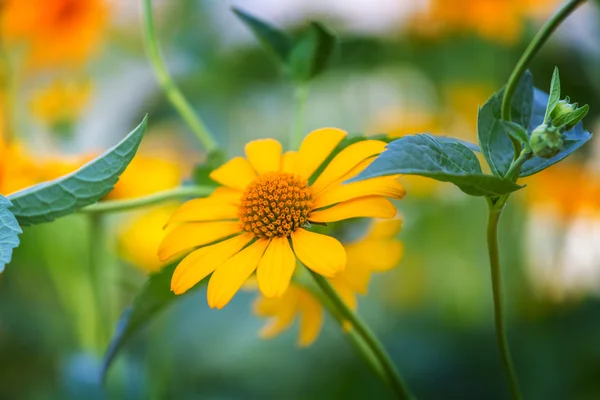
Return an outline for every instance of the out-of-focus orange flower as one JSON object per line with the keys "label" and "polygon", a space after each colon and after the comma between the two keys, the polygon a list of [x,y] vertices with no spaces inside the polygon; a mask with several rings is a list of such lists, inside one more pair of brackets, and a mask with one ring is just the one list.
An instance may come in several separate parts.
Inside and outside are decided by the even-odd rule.
{"label": "out-of-focus orange flower", "polygon": [[89,58],[97,49],[103,35],[108,15],[107,4],[102,0],[4,0],[2,4],[1,24],[3,38],[10,44],[25,44],[27,51],[28,67],[42,67],[60,65],[79,65]]}
{"label": "out-of-focus orange flower", "polygon": [[41,121],[50,126],[56,126],[62,124],[71,124],[80,116],[88,101],[91,89],[91,83],[88,81],[81,82],[71,81],[61,81],[57,80],[52,83],[35,94],[31,102],[31,109],[34,116]]}
{"label": "out-of-focus orange flower", "polygon": [[521,36],[526,19],[546,17],[557,4],[559,0],[457,0],[453,1],[437,0],[432,0],[426,10],[417,14],[414,19],[412,26],[417,33],[434,36],[440,35],[447,32],[472,32],[484,38],[504,43],[514,43]]}

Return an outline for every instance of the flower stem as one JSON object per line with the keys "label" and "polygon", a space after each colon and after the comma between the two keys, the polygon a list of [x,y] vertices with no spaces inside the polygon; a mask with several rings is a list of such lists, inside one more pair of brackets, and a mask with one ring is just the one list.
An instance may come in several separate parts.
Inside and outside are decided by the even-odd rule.
{"label": "flower stem", "polygon": [[504,321],[503,312],[501,277],[498,242],[498,224],[506,199],[504,199],[495,205],[489,204],[487,235],[487,240],[491,271],[491,277],[493,290],[494,310],[496,335],[502,359],[509,381],[511,393],[514,399],[521,399],[518,381],[513,365],[509,348]]}
{"label": "flower stem", "polygon": [[[337,309],[343,318],[351,323],[352,328],[356,330],[366,348],[370,349],[371,355],[365,354],[366,358],[374,356],[377,360],[381,367],[381,370],[377,369],[382,375],[382,379],[390,384],[391,388],[399,399],[409,399],[413,398],[396,369],[391,359],[379,341],[370,329],[342,300],[327,280],[327,279],[309,269],[309,271],[316,283]],[[362,347],[357,346],[358,350]]]}
{"label": "flower stem", "polygon": [[97,214],[89,216],[89,224],[90,228],[89,239],[89,251],[90,279],[93,292],[93,300],[95,304],[96,316],[96,325],[97,329],[95,339],[96,340],[95,347],[95,351],[101,351],[106,345],[109,338],[107,328],[110,324],[106,310],[107,299],[103,298],[103,279],[102,268],[104,267],[105,239],[106,235],[105,228],[105,222],[102,215]]}
{"label": "flower stem", "polygon": [[177,188],[158,192],[147,196],[132,199],[107,201],[100,202],[83,208],[77,212],[81,213],[96,214],[100,213],[119,212],[154,205],[165,202],[190,197],[200,197],[209,195],[215,189],[207,186],[182,186]]}
{"label": "flower stem", "polygon": [[142,0],[143,6],[143,14],[144,26],[143,24],[144,42],[148,57],[153,67],[159,83],[164,91],[168,99],[203,145],[209,153],[218,148],[218,144],[200,117],[195,113],[193,109],[174,82],[167,70],[160,53],[156,36],[153,19],[151,0]]}
{"label": "flower stem", "polygon": [[510,104],[517,85],[521,77],[526,70],[530,62],[558,26],[581,4],[586,0],[570,0],[563,5],[544,25],[534,37],[517,63],[510,76],[506,86],[502,100],[501,113],[502,119],[510,121]]}
{"label": "flower stem", "polygon": [[304,127],[303,125],[305,109],[308,93],[308,84],[298,83],[294,90],[294,110],[292,132],[291,130],[289,148],[291,150],[298,149],[300,145],[303,134]]}

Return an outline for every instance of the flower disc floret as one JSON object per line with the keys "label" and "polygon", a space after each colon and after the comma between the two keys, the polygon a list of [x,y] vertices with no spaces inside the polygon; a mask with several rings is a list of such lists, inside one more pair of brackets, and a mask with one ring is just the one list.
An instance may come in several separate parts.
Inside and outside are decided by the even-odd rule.
{"label": "flower disc floret", "polygon": [[274,172],[259,176],[247,187],[241,199],[239,210],[239,217],[243,230],[253,234],[258,238],[289,237],[292,232],[306,224],[313,205],[312,191],[308,185],[308,181],[292,173]]}

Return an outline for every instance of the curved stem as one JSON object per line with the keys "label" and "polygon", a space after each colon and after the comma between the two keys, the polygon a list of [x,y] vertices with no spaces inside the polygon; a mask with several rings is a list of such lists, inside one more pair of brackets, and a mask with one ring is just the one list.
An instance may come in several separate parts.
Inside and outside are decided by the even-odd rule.
{"label": "curved stem", "polygon": [[182,198],[207,196],[215,189],[207,186],[183,186],[180,187],[155,193],[147,196],[133,199],[108,201],[100,202],[83,208],[77,211],[80,213],[88,213],[92,214],[114,212],[120,212],[138,208],[144,207]]}
{"label": "curved stem", "polygon": [[381,366],[382,378],[389,383],[397,398],[402,399],[409,399],[413,398],[396,369],[391,359],[379,341],[374,334],[369,328],[343,301],[325,278],[309,269],[309,271],[316,283],[328,298],[344,319],[350,322],[353,328],[361,338],[364,344],[370,351]]}
{"label": "curved stem", "polygon": [[513,365],[509,348],[503,314],[501,276],[497,233],[499,220],[506,200],[505,198],[495,205],[489,204],[487,235],[487,241],[489,254],[493,292],[495,323],[497,339],[503,362],[509,381],[512,397],[515,399],[521,399],[518,381]]}
{"label": "curved stem", "polygon": [[294,107],[293,124],[290,138],[289,149],[294,150],[299,148],[303,134],[304,127],[303,124],[305,109],[308,93],[308,84],[299,83],[294,90]]}
{"label": "curved stem", "polygon": [[[534,37],[517,63],[510,76],[503,95],[501,107],[501,115],[503,120],[510,121],[511,117],[510,113],[512,97],[517,85],[530,62],[554,31],[577,7],[586,0],[570,0],[563,5],[544,25]],[[521,146],[519,142],[511,137],[511,140],[515,149],[515,154],[514,159],[516,160],[521,150]]]}
{"label": "curved stem", "polygon": [[143,32],[144,42],[148,57],[153,67],[159,83],[171,103],[188,125],[206,149],[211,152],[217,149],[218,145],[214,138],[200,117],[195,113],[193,109],[174,82],[167,70],[160,53],[156,36],[153,19],[151,0],[142,0],[143,6],[143,14],[144,26]]}

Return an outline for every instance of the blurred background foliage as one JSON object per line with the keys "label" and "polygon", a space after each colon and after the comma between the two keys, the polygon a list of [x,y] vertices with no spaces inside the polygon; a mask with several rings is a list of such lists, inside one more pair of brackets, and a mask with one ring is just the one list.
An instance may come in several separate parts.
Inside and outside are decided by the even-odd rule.
{"label": "blurred background foliage", "polygon": [[[100,221],[106,235],[92,240],[103,249],[101,275],[91,277],[89,219],[79,215],[26,229],[11,264],[0,277],[0,398],[55,398],[385,398],[390,395],[361,361],[331,318],[326,318],[324,332],[310,348],[296,348],[296,329],[266,342],[257,333],[263,323],[251,311],[252,292],[241,293],[223,311],[208,310],[203,289],[171,306],[133,339],[110,371],[104,389],[97,383],[101,359],[120,314],[151,272],[161,268],[155,256],[164,223],[176,203],[133,213],[114,215]],[[235,5],[294,34],[316,19],[338,34],[339,45],[327,71],[311,83],[304,127],[336,126],[357,134],[389,133],[393,137],[424,131],[476,141],[476,109],[506,81],[514,64],[541,22],[559,5],[559,0],[478,0],[272,1],[158,0],[154,2],[159,40],[170,70],[182,90],[230,156],[241,154],[245,141],[263,137],[288,138],[292,121],[292,86],[229,7]],[[0,131],[0,191],[3,195],[72,170],[115,142],[148,112],[151,126],[140,151],[108,198],[124,200],[180,185],[207,156],[158,88],[141,43],[140,4],[136,1],[102,0],[5,0],[1,2]],[[450,185],[413,177],[403,180],[409,193],[398,205],[404,220],[404,257],[397,269],[373,279],[368,295],[359,299],[359,311],[380,337],[419,398],[506,398],[508,394],[494,337],[488,262],[484,243],[485,205],[481,199],[467,197]],[[600,300],[600,142],[595,139],[568,161],[524,181],[529,185],[511,201],[501,227],[501,247],[511,344],[526,399],[596,399],[600,394]],[[561,27],[531,66],[536,86],[547,89],[554,65],[560,68],[563,93],[592,109],[584,124],[593,133],[600,124],[600,13],[597,2],[588,2]]]}

